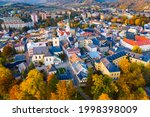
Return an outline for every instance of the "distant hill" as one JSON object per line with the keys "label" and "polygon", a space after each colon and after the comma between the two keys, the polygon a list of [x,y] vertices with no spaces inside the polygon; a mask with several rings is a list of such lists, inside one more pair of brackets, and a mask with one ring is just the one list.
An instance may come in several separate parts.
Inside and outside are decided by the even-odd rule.
{"label": "distant hill", "polygon": [[15,2],[19,2],[30,3],[41,3],[54,2],[67,3],[71,2],[80,3],[87,3],[100,2],[113,2],[118,0],[0,0],[3,1]]}
{"label": "distant hill", "polygon": [[129,9],[139,10],[150,9],[150,0],[118,0],[118,3],[117,3],[120,8],[124,9],[131,8]]}

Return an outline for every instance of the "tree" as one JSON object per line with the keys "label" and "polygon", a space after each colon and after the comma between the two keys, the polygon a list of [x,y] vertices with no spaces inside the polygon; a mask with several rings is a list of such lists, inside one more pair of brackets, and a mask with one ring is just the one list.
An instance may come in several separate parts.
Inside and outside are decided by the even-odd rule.
{"label": "tree", "polygon": [[123,73],[128,73],[129,72],[130,64],[129,60],[127,58],[123,58],[125,59],[120,60],[118,64],[121,69]]}
{"label": "tree", "polygon": [[4,53],[2,53],[4,57],[8,58],[12,56],[13,54],[13,48],[7,45],[7,46],[4,47],[3,52]]}
{"label": "tree", "polygon": [[18,100],[19,98],[19,94],[21,93],[19,85],[14,85],[11,89],[9,95],[11,100]]}
{"label": "tree", "polygon": [[[145,84],[145,79],[143,77],[142,70],[142,66],[136,63],[131,63],[129,67],[130,68],[128,72],[129,73],[123,73],[119,79],[116,83],[119,90],[117,96],[118,94],[118,99],[128,100],[135,99],[143,99],[141,98],[145,97],[145,93],[142,93],[141,89],[144,90]],[[141,88],[140,90],[138,89]],[[138,96],[139,95],[141,96]]]}
{"label": "tree", "polygon": [[0,57],[0,64],[4,65],[6,62],[6,58],[2,57]]}
{"label": "tree", "polygon": [[59,81],[57,85],[57,89],[56,93],[51,93],[51,99],[54,100],[68,100],[74,97],[76,90],[73,85],[71,80],[70,82],[64,81]]}
{"label": "tree", "polygon": [[141,20],[140,19],[136,19],[135,21],[135,25],[139,26],[141,24]]}
{"label": "tree", "polygon": [[113,81],[111,77],[110,79],[107,75],[102,76],[104,75],[100,75],[94,74],[92,78],[93,78],[94,84],[92,87],[91,93],[94,95],[94,99],[98,99],[100,94],[104,93],[108,94],[108,95],[113,97],[113,94],[116,92],[118,92],[118,90],[114,83],[111,81]]}
{"label": "tree", "polygon": [[29,71],[33,69],[35,69],[35,67],[33,63],[34,62],[31,62],[28,68],[28,72]]}
{"label": "tree", "polygon": [[143,70],[143,76],[146,82],[146,86],[150,87],[150,64],[148,64],[148,65],[144,67],[145,68],[141,70]]}
{"label": "tree", "polygon": [[132,50],[133,52],[141,54],[142,53],[142,49],[138,46],[134,46]]}
{"label": "tree", "polygon": [[99,96],[98,100],[110,100],[109,96],[108,95],[108,94],[103,93]]}
{"label": "tree", "polygon": [[46,99],[46,84],[44,80],[43,79],[43,74],[41,74],[38,70],[35,69],[31,70],[28,74],[28,75],[24,81],[20,84],[20,89],[23,95],[22,99],[23,98],[28,99],[28,97],[24,97],[24,96],[28,96],[33,98],[34,99],[39,99],[37,100],[42,99]]}
{"label": "tree", "polygon": [[48,97],[46,98],[50,99],[50,96],[48,96],[52,93],[56,92],[57,88],[57,84],[59,80],[58,79],[56,76],[57,75],[51,74],[47,77],[47,91]]}
{"label": "tree", "polygon": [[134,25],[135,23],[135,19],[129,19],[129,23],[130,25]]}
{"label": "tree", "polygon": [[86,85],[86,89],[85,89],[87,94],[91,96],[92,96],[91,92],[90,92],[93,85],[93,79],[92,81],[93,71],[94,73],[93,68],[89,68],[88,71],[88,73]]}
{"label": "tree", "polygon": [[12,86],[15,79],[14,78],[10,70],[6,68],[1,65],[0,66],[0,74],[1,72],[0,79],[0,97],[1,95],[4,99],[7,98],[9,91]]}

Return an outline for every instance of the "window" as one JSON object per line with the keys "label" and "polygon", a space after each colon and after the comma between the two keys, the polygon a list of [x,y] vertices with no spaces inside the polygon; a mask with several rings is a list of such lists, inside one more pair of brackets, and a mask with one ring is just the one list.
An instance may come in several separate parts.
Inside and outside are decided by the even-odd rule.
{"label": "window", "polygon": [[41,59],[41,56],[39,56],[39,59]]}
{"label": "window", "polygon": [[37,59],[37,56],[35,56],[35,59]]}
{"label": "window", "polygon": [[48,61],[47,57],[46,60],[47,61]]}
{"label": "window", "polygon": [[48,59],[51,61],[51,58]]}

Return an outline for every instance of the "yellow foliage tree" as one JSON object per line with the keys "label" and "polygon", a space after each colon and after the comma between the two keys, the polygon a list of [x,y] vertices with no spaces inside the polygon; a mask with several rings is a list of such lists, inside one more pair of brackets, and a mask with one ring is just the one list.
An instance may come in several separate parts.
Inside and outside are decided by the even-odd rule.
{"label": "yellow foliage tree", "polygon": [[109,94],[103,93],[99,96],[98,100],[110,100],[109,96],[107,95]]}
{"label": "yellow foliage tree", "polygon": [[135,21],[135,25],[139,25],[138,26],[141,24],[141,20],[140,19],[136,19]]}
{"label": "yellow foliage tree", "polygon": [[36,99],[45,99],[46,95],[46,84],[43,79],[43,74],[41,74],[38,70],[34,69],[32,70],[28,73],[28,74],[27,78],[20,84],[20,89],[22,93],[23,91],[23,94],[28,95]]}
{"label": "yellow foliage tree", "polygon": [[14,78],[10,70],[1,65],[0,66],[0,74],[1,72],[0,77],[0,96],[4,97],[2,96],[6,97],[6,96],[9,92],[9,91],[13,84],[15,79]]}
{"label": "yellow foliage tree", "polygon": [[123,72],[124,73],[128,73],[129,72],[130,64],[129,60],[127,58],[123,58],[125,59],[120,60],[118,66],[119,64],[119,66]]}
{"label": "yellow foliage tree", "polygon": [[142,53],[142,49],[138,46],[134,46],[132,50],[133,52],[141,54]]}
{"label": "yellow foliage tree", "polygon": [[71,99],[74,94],[76,91],[76,90],[73,85],[71,80],[70,82],[67,81],[59,81],[57,85],[57,89],[56,93],[51,93],[51,100],[67,100]]}

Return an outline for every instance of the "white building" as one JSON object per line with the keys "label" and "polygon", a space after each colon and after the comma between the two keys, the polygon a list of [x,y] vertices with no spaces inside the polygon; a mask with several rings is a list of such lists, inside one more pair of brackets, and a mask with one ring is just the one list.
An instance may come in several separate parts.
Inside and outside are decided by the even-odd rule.
{"label": "white building", "polygon": [[36,13],[32,13],[31,16],[31,18],[34,23],[37,22],[38,22],[38,15]]}
{"label": "white building", "polygon": [[48,66],[54,64],[58,64],[62,62],[61,59],[56,56],[51,54],[48,47],[34,47],[33,50],[32,62],[34,63],[38,62],[42,62],[45,66]]}
{"label": "white building", "polygon": [[92,52],[96,52],[97,51],[97,47],[96,46],[92,44],[88,44],[86,47],[88,51]]}
{"label": "white building", "polygon": [[44,42],[39,42],[35,43],[33,42],[29,42],[28,44],[27,42],[27,47],[29,56],[32,56],[33,54],[33,48],[36,47],[46,47],[46,43]]}
{"label": "white building", "polygon": [[31,27],[35,24],[32,22],[26,22],[26,23],[23,21],[18,17],[2,17],[4,18],[0,18],[4,21],[1,25],[4,30],[5,28],[8,29],[10,28],[21,29],[24,27]]}

